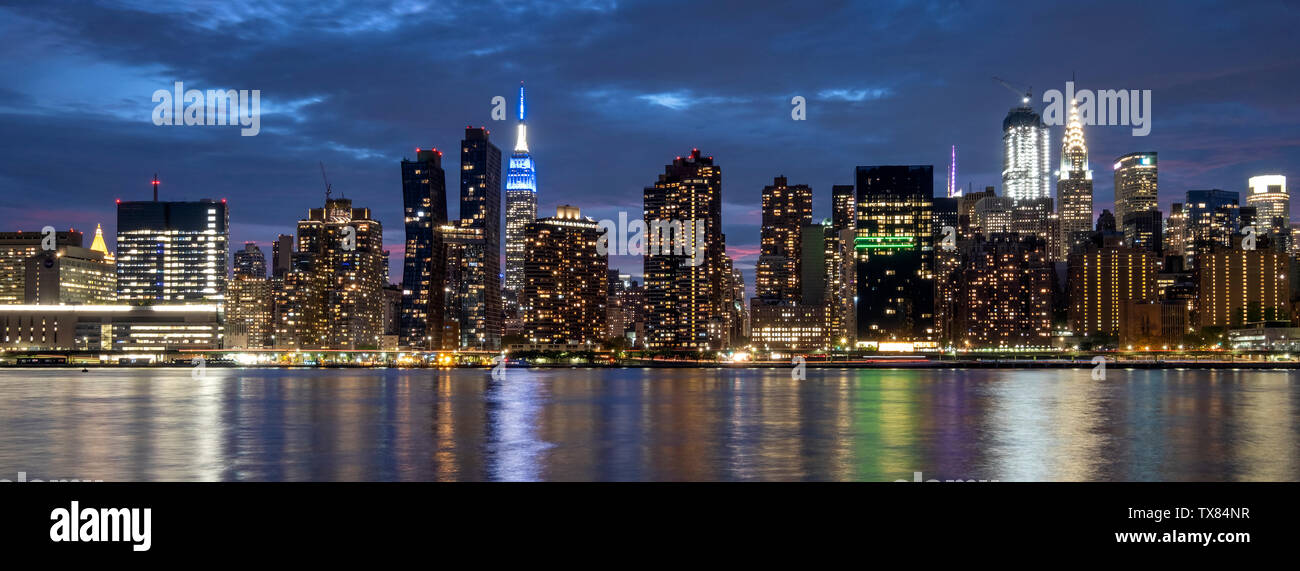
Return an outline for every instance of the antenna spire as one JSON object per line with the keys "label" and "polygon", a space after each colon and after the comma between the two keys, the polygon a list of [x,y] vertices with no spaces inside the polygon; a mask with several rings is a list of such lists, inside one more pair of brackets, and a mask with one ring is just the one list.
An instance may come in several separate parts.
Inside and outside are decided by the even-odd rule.
{"label": "antenna spire", "polygon": [[158,190],[159,182],[157,173],[155,173],[152,181],[153,199],[154,202],[158,202]]}

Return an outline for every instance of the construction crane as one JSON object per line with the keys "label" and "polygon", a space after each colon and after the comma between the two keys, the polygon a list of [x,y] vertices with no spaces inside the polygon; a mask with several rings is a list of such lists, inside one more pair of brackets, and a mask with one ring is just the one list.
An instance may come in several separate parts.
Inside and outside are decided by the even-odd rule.
{"label": "construction crane", "polygon": [[1028,105],[1032,99],[1032,88],[1031,86],[1023,88],[995,76],[991,78],[1013,92],[1022,97],[1022,103]]}
{"label": "construction crane", "polygon": [[325,186],[326,194],[326,199],[328,202],[331,198],[332,187],[331,186],[326,175],[326,171],[322,160],[320,163],[320,168]]}

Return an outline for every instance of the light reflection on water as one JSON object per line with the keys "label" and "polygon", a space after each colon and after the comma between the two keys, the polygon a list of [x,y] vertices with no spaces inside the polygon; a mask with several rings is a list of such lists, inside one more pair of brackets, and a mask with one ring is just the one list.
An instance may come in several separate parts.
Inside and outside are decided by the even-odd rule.
{"label": "light reflection on water", "polygon": [[1107,381],[1092,381],[1088,370],[911,370],[807,369],[807,381],[790,380],[789,370],[689,369],[509,369],[505,381],[492,381],[485,370],[286,370],[209,368],[205,379],[193,380],[188,369],[0,370],[0,479],[27,479],[354,481],[403,480],[910,480],[920,471],[923,479],[1044,480],[1300,480],[1300,398],[1295,373],[1281,371],[1157,371],[1109,369]]}

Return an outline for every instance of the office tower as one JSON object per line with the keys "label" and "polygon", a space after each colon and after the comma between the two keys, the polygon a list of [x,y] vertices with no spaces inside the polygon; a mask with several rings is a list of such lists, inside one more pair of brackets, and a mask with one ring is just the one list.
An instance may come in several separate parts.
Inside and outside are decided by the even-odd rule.
{"label": "office tower", "polygon": [[369,208],[354,208],[350,199],[327,197],[324,208],[310,209],[307,218],[299,221],[297,226],[298,252],[310,272],[315,275],[324,312],[317,324],[324,325],[319,337],[325,347],[333,349],[377,349],[383,332],[383,306],[382,289],[387,282],[382,239],[382,225],[372,218]]}
{"label": "office tower", "polygon": [[1186,265],[1190,268],[1196,267],[1196,259],[1199,252],[1214,244],[1225,246],[1230,245],[1232,235],[1238,231],[1240,218],[1239,193],[1216,189],[1187,191],[1184,206],[1186,217],[1186,224],[1184,246]]}
{"label": "office tower", "polygon": [[[25,262],[29,258],[43,251],[44,236],[41,231],[29,231],[0,232],[0,304],[23,304],[26,296]],[[57,249],[67,247],[81,247],[83,243],[83,233],[73,230],[54,233],[53,246]]]}
{"label": "office tower", "polygon": [[[962,263],[962,257],[958,247],[959,208],[960,196],[952,198],[938,197],[934,199],[933,243],[935,244],[934,258],[935,268],[935,337],[939,339],[951,339],[952,324],[957,298],[958,273]],[[948,242],[952,247],[943,246]]]}
{"label": "office tower", "polygon": [[1076,104],[1071,102],[1070,114],[1063,141],[1061,165],[1057,173],[1057,188],[1058,216],[1060,221],[1059,248],[1059,257],[1063,260],[1069,253],[1070,246],[1074,241],[1075,233],[1091,231],[1093,222],[1093,171],[1089,168],[1088,151],[1082,129],[1082,124]]}
{"label": "office tower", "polygon": [[785,176],[777,176],[772,184],[762,190],[762,217],[760,254],[756,267],[756,297],[763,303],[799,303],[802,299],[800,279],[803,274],[801,261],[802,251],[802,232],[812,223],[812,190],[806,185],[788,185]]}
{"label": "office tower", "polygon": [[624,280],[626,285],[619,293],[620,300],[619,305],[623,308],[625,317],[624,334],[629,340],[633,348],[643,348],[646,329],[646,299],[644,286],[627,276]]}
{"label": "office tower", "polygon": [[273,282],[264,275],[237,274],[228,284],[227,306],[224,342],[224,348],[253,349],[263,349],[272,348],[272,337],[274,333],[274,313],[275,303]]}
{"label": "office tower", "polygon": [[954,278],[955,302],[953,308],[951,341],[957,346],[965,348],[997,347],[1001,348],[1050,347],[1053,270],[1046,241],[1037,236],[1011,233],[994,233],[962,242],[960,256],[964,261],[949,279]]}
{"label": "office tower", "polygon": [[117,302],[133,305],[171,304],[215,304],[224,308],[227,278],[229,214],[225,200],[202,199],[194,202],[120,201],[117,205]]}
{"label": "office tower", "polygon": [[523,336],[532,343],[547,344],[570,344],[597,343],[606,337],[606,312],[609,283],[607,256],[597,252],[597,240],[601,233],[595,220],[581,217],[578,207],[560,205],[554,217],[539,219],[525,227],[524,285],[521,294]]}
{"label": "office tower", "polygon": [[266,260],[264,254],[256,242],[244,242],[244,249],[235,251],[233,257],[233,277],[266,277],[267,273]]}
{"label": "office tower", "polygon": [[1069,322],[1075,336],[1118,336],[1121,328],[1124,308],[1128,302],[1152,300],[1155,295],[1155,253],[1120,245],[1115,241],[1107,240],[1101,247],[1093,246],[1070,256],[1068,269],[1069,297]]}
{"label": "office tower", "polygon": [[445,248],[439,228],[448,222],[445,172],[441,164],[442,153],[436,149],[425,150],[417,148],[415,161],[403,159],[401,166],[405,237],[399,334],[400,346],[415,349],[438,349],[442,347],[443,320],[445,315],[445,294],[443,290],[446,274]]}
{"label": "office tower", "polygon": [[855,186],[851,185],[832,185],[832,227],[835,233],[848,228],[855,228],[856,221],[855,204]]}
{"label": "office tower", "polygon": [[482,247],[465,250],[471,256],[464,265],[468,270],[464,275],[466,296],[461,311],[459,328],[463,346],[487,350],[498,350],[503,329],[501,287],[501,151],[489,141],[489,131],[485,128],[467,127],[461,144],[460,203],[460,226],[481,231]]}
{"label": "office tower", "polygon": [[1140,152],[1125,155],[1118,158],[1114,164],[1115,217],[1122,227],[1125,223],[1126,216],[1131,213],[1157,209],[1158,175],[1157,152]]}
{"label": "office tower", "polygon": [[1135,248],[1153,252],[1159,257],[1163,257],[1163,219],[1162,214],[1159,210],[1151,209],[1126,213],[1122,226],[1126,244]]}
{"label": "office tower", "polygon": [[1170,214],[1166,221],[1166,226],[1164,236],[1164,255],[1184,256],[1185,252],[1187,225],[1187,219],[1183,203],[1172,203]]}
{"label": "office tower", "polygon": [[[67,304],[96,305],[113,304],[116,300],[116,272],[114,260],[101,251],[72,246],[63,246],[55,251],[41,251],[24,261],[23,275],[25,282],[25,294],[23,303],[49,305]],[[102,247],[102,238],[99,243]]]}
{"label": "office tower", "polygon": [[1249,191],[1246,200],[1247,204],[1256,208],[1256,234],[1268,234],[1284,242],[1289,239],[1290,217],[1290,204],[1285,175],[1262,175],[1253,177],[1248,180]]}
{"label": "office tower", "polygon": [[678,157],[664,169],[653,186],[645,187],[643,194],[643,218],[649,226],[644,264],[647,313],[646,348],[654,350],[696,351],[721,348],[721,339],[710,339],[709,321],[721,315],[723,254],[725,250],[725,238],[721,231],[721,170],[711,157],[703,156],[698,149],[693,149],[687,157]]}
{"label": "office tower", "polygon": [[1016,203],[1011,199],[1006,197],[986,196],[977,200],[974,206],[975,231],[986,234],[997,233],[1007,233],[1015,231],[1015,225]]}
{"label": "office tower", "polygon": [[1287,254],[1265,236],[1259,237],[1255,250],[1243,250],[1241,236],[1233,236],[1231,247],[1214,244],[1198,254],[1199,261],[1196,269],[1197,293],[1197,327],[1236,327],[1264,321],[1286,321],[1290,319],[1290,279]]}
{"label": "office tower", "polygon": [[982,231],[979,218],[976,213],[976,208],[981,199],[997,197],[993,187],[989,186],[982,191],[968,191],[958,199],[958,239],[966,239]]}
{"label": "office tower", "polygon": [[537,219],[537,182],[536,165],[530,154],[526,134],[526,112],[524,87],[521,81],[519,92],[519,103],[516,147],[509,160],[506,182],[506,271],[505,288],[508,300],[512,298],[523,288],[524,236],[524,228]]}
{"label": "office tower", "polygon": [[1027,200],[1051,198],[1049,182],[1050,172],[1050,135],[1039,114],[1026,104],[1011,110],[1003,122],[1003,196],[1016,202]]}
{"label": "office tower", "polygon": [[1049,256],[1054,260],[1058,259],[1059,247],[1059,218],[1053,207],[1053,198],[1040,198],[1016,201],[1012,206],[1011,217],[1011,231],[1024,235],[1033,235],[1043,239],[1048,248]]}
{"label": "office tower", "polygon": [[928,341],[933,333],[934,322],[933,247],[933,166],[860,166],[856,168],[857,235],[855,242],[857,257],[857,325],[859,342],[870,340]]}
{"label": "office tower", "polygon": [[293,235],[279,234],[272,246],[273,263],[272,268],[272,275],[276,278],[282,278],[284,274],[291,270],[292,266],[292,255],[295,251],[295,239]]}

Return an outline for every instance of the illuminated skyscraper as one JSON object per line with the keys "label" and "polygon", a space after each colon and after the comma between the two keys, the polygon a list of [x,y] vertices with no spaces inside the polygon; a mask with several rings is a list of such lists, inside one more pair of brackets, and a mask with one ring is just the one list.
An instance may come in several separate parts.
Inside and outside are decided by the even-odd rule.
{"label": "illuminated skyscraper", "polygon": [[[25,276],[25,261],[42,251],[43,234],[40,230],[32,231],[0,232],[0,304],[24,304],[26,283]],[[80,231],[69,230],[55,233],[55,249],[67,247],[82,247],[84,237]]]}
{"label": "illuminated skyscraper", "polygon": [[1043,123],[1039,114],[1027,105],[1011,109],[1003,123],[1003,196],[1016,202],[1051,198],[1049,179],[1050,175],[1050,135],[1047,126]]}
{"label": "illuminated skyscraper", "polygon": [[1072,101],[1068,123],[1063,140],[1061,165],[1057,173],[1057,194],[1060,234],[1058,239],[1059,249],[1058,255],[1062,260],[1068,255],[1070,246],[1074,241],[1075,233],[1086,233],[1093,230],[1093,171],[1089,168],[1088,151],[1082,129],[1082,122],[1076,105]]}
{"label": "illuminated skyscraper", "polygon": [[1164,255],[1184,256],[1185,252],[1187,218],[1183,203],[1173,203],[1166,224],[1166,229],[1164,235]]}
{"label": "illuminated skyscraper", "polygon": [[443,327],[444,309],[445,254],[441,233],[437,230],[448,221],[445,172],[441,165],[442,153],[435,149],[426,150],[416,149],[416,161],[402,160],[402,174],[405,234],[402,298],[399,329],[401,346],[416,349],[437,349],[442,347],[441,333]]}
{"label": "illuminated skyscraper", "polygon": [[470,256],[464,265],[468,272],[462,276],[467,294],[460,312],[460,333],[463,346],[479,349],[494,350],[499,348],[503,329],[501,287],[501,151],[489,141],[489,131],[485,128],[467,127],[461,146],[460,197],[460,226],[481,231],[482,248],[469,248],[465,250]]}
{"label": "illuminated skyscraper", "polygon": [[1149,301],[1155,298],[1155,253],[1106,242],[1101,248],[1095,246],[1069,256],[1069,322],[1075,336],[1118,336],[1122,325],[1123,313],[1128,302]]}
{"label": "illuminated skyscraper", "polygon": [[933,166],[919,166],[860,166],[856,168],[857,235],[855,242],[857,261],[857,341],[929,341],[934,333]]}
{"label": "illuminated skyscraper", "polygon": [[1232,235],[1238,231],[1240,214],[1239,193],[1216,189],[1187,191],[1183,209],[1186,217],[1184,247],[1185,265],[1190,268],[1196,267],[1197,254],[1215,244],[1225,246],[1230,245]]}
{"label": "illuminated skyscraper", "polygon": [[1157,209],[1157,191],[1158,181],[1157,152],[1138,152],[1119,157],[1114,164],[1115,217],[1120,226],[1120,230],[1126,232],[1126,216],[1131,213]]}
{"label": "illuminated skyscraper", "polygon": [[229,214],[224,200],[203,199],[196,202],[125,201],[117,204],[117,299],[119,303],[136,305],[200,303],[224,304],[227,276]]}
{"label": "illuminated skyscraper", "polygon": [[306,269],[314,275],[323,311],[316,329],[324,328],[318,341],[326,348],[355,350],[379,347],[380,337],[384,333],[383,312],[383,288],[387,282],[385,270],[387,256],[383,249],[381,224],[372,218],[369,208],[354,208],[349,198],[327,198],[324,208],[310,209],[308,218],[299,221],[297,228],[299,257],[305,260]]}
{"label": "illuminated skyscraper", "polygon": [[[722,339],[710,338],[710,321],[723,318],[724,270],[725,237],[721,231],[721,171],[711,157],[703,156],[697,148],[685,157],[678,157],[667,166],[654,185],[644,189],[644,219],[649,226],[643,265],[645,274],[647,349],[694,351],[710,348],[721,349]],[[682,248],[678,250],[666,241],[667,227],[679,229]],[[656,239],[655,225],[665,229]]]}
{"label": "illuminated skyscraper", "polygon": [[1290,218],[1290,201],[1286,183],[1286,177],[1282,175],[1263,175],[1250,178],[1248,182],[1249,190],[1246,200],[1248,205],[1256,206],[1256,230],[1258,234],[1270,234],[1276,238],[1281,237],[1284,241],[1289,238]]}
{"label": "illuminated skyscraper", "polygon": [[[756,303],[801,303],[802,231],[812,223],[812,189],[806,185],[788,185],[786,177],[780,176],[762,190],[762,217],[760,255],[756,267]],[[819,303],[819,299],[807,303]]]}
{"label": "illuminated skyscraper", "polygon": [[265,255],[255,242],[244,242],[244,249],[235,251],[233,255],[233,276],[238,277],[258,277],[265,278],[267,269]]}
{"label": "illuminated skyscraper", "polygon": [[952,275],[940,277],[954,282],[948,287],[955,292],[951,310],[952,331],[948,334],[955,345],[965,347],[1044,347],[1050,345],[1053,273],[1045,241],[1038,236],[1017,234],[994,233],[961,242],[961,257],[964,261]]}
{"label": "illuminated skyscraper", "polygon": [[600,233],[595,220],[581,217],[578,207],[563,205],[558,207],[555,217],[536,220],[525,227],[525,273],[524,286],[520,293],[522,312],[523,334],[530,342],[547,344],[596,343],[607,336],[606,326],[609,283],[607,256],[598,253],[596,245]]}
{"label": "illuminated skyscraper", "polygon": [[228,283],[227,310],[224,340],[224,348],[258,349],[271,347],[271,338],[274,332],[274,300],[273,281],[264,276],[237,275]]}
{"label": "illuminated skyscraper", "polygon": [[506,269],[505,288],[508,300],[522,289],[524,281],[523,266],[525,255],[524,228],[537,219],[537,179],[535,163],[529,152],[526,134],[526,111],[524,86],[521,81],[519,92],[519,105],[516,147],[509,160],[506,182]]}

